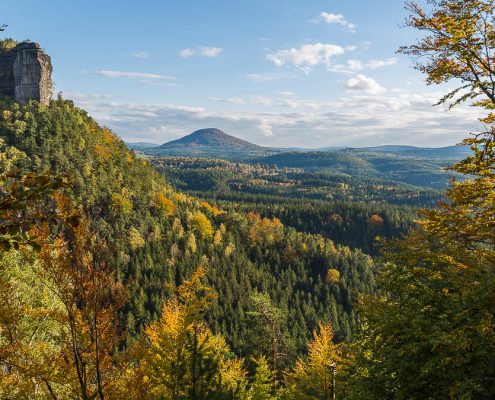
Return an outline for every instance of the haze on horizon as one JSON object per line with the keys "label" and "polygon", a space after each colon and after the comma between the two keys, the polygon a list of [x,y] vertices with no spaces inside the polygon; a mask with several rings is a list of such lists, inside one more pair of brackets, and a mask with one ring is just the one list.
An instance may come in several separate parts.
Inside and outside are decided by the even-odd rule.
{"label": "haze on horizon", "polygon": [[411,60],[395,53],[399,46],[413,42],[418,34],[400,26],[406,16],[401,0],[380,0],[370,3],[356,0],[342,1],[253,0],[204,2],[196,1],[170,2],[124,0],[118,4],[93,0],[78,3],[55,0],[49,2],[5,0],[3,4],[3,21],[10,26],[5,36],[36,41],[53,57],[55,90],[85,109],[101,123],[111,127],[126,141],[142,141],[160,144],[186,135],[200,128],[216,127],[234,136],[268,147],[298,147],[315,148],[331,146],[359,147],[393,144],[437,147],[454,144],[479,127],[477,109],[460,107],[452,111],[432,106],[449,88],[427,87],[420,74],[411,68]]}

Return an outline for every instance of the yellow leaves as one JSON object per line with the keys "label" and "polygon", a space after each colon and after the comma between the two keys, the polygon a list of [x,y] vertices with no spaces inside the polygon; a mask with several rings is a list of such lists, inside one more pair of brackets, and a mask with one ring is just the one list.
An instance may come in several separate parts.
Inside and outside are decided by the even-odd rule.
{"label": "yellow leaves", "polygon": [[222,362],[220,366],[220,376],[221,374],[223,384],[229,392],[234,393],[238,391],[243,389],[243,385],[247,377],[247,373],[244,367],[243,359],[235,358],[233,359],[227,359]]}
{"label": "yellow leaves", "polygon": [[193,231],[200,235],[203,238],[211,240],[213,237],[214,230],[212,225],[209,219],[200,211],[195,211],[192,215],[189,223]]}
{"label": "yellow leaves", "polygon": [[145,241],[142,237],[138,230],[136,228],[132,227],[129,231],[129,244],[133,250],[135,250],[144,246],[145,245]]}
{"label": "yellow leaves", "polygon": [[314,396],[317,398],[329,398],[329,390],[332,372],[330,368],[330,364],[337,364],[342,360],[340,346],[333,344],[333,327],[329,324],[323,324],[320,322],[318,327],[313,334],[313,338],[308,345],[308,357],[298,359],[293,370],[286,374],[286,379],[287,383],[293,392],[294,398],[298,395],[302,398],[307,398],[304,396]]}
{"label": "yellow leaves", "polygon": [[200,207],[207,212],[211,214],[216,218],[219,215],[225,214],[225,211],[221,210],[220,210],[215,206],[210,205],[209,203],[205,201],[201,201],[200,203]]}
{"label": "yellow leaves", "polygon": [[438,84],[454,79],[458,79],[460,83],[457,88],[451,91],[438,102],[448,103],[452,106],[481,97],[489,98],[493,108],[494,102],[493,96],[487,95],[492,90],[490,82],[493,81],[494,75],[491,66],[494,55],[493,50],[495,46],[493,15],[495,11],[495,5],[490,1],[485,2],[457,0],[435,2],[428,13],[412,1],[406,2],[406,8],[411,14],[407,24],[426,33],[420,41],[415,44],[401,48],[400,52],[413,56],[417,59],[416,68],[427,74],[427,82]]}
{"label": "yellow leaves", "polygon": [[336,269],[334,269],[330,268],[329,270],[328,268],[326,279],[327,283],[331,286],[338,284],[340,280],[340,272]]}
{"label": "yellow leaves", "polygon": [[176,194],[175,192],[175,200],[179,203],[187,203],[189,201],[189,197],[183,193],[181,193],[177,192]]}
{"label": "yellow leaves", "polygon": [[235,250],[235,245],[231,242],[229,242],[225,248],[224,250],[224,254],[227,258],[231,256]]}
{"label": "yellow leaves", "polygon": [[186,243],[186,250],[188,250],[194,253],[196,252],[197,248],[196,238],[193,232],[190,232],[187,238]]}
{"label": "yellow leaves", "polygon": [[166,217],[169,217],[173,215],[176,209],[176,204],[166,196],[164,192],[160,192],[155,195],[155,203],[157,207],[161,210]]}
{"label": "yellow leaves", "polygon": [[127,215],[131,213],[133,208],[132,197],[132,193],[126,188],[122,188],[121,192],[112,194],[111,199],[111,210],[114,215],[122,214]]}
{"label": "yellow leaves", "polygon": [[146,328],[145,333],[150,341],[151,345],[155,347],[160,347],[164,345],[163,340],[176,340],[180,334],[180,330],[184,328],[184,317],[183,308],[180,304],[177,298],[173,298],[165,303],[162,309],[162,315],[160,319]]}
{"label": "yellow leaves", "polygon": [[109,160],[111,158],[112,154],[112,150],[107,145],[101,144],[96,144],[95,147],[95,152],[99,161],[101,162],[105,162]]}
{"label": "yellow leaves", "polygon": [[3,120],[8,121],[11,119],[12,113],[11,111],[7,110],[3,110],[2,112],[2,116]]}
{"label": "yellow leaves", "polygon": [[185,281],[177,289],[174,297],[166,301],[163,308],[161,317],[144,330],[149,343],[142,358],[143,375],[148,376],[150,380],[150,385],[153,389],[152,398],[189,398],[190,390],[200,384],[204,391],[219,391],[221,386],[228,390],[238,390],[241,386],[245,376],[241,360],[228,358],[229,350],[223,337],[213,334],[203,320],[203,316],[215,296],[212,289],[202,283],[205,277],[205,268],[200,265],[190,279]]}
{"label": "yellow leaves", "polygon": [[107,128],[103,128],[102,131],[103,140],[106,145],[110,145],[115,143],[119,141],[119,139],[111,130]]}
{"label": "yellow leaves", "polygon": [[[107,128],[103,128],[101,131],[101,137],[100,141],[95,144],[95,152],[97,157],[100,162],[105,162],[110,160],[115,150],[114,146],[120,139],[112,132]],[[97,126],[90,126],[89,131],[95,134],[100,130]]]}
{"label": "yellow leaves", "polygon": [[254,245],[265,241],[269,243],[277,242],[282,238],[283,234],[283,225],[278,218],[269,219],[271,218],[263,218],[259,215],[251,212],[247,214],[247,218],[249,223],[248,231],[248,235],[252,244]]}
{"label": "yellow leaves", "polygon": [[172,225],[172,230],[174,233],[179,239],[183,237],[184,235],[184,229],[182,225],[181,220],[177,218],[175,218]]}
{"label": "yellow leaves", "polygon": [[213,239],[213,244],[216,246],[220,246],[222,243],[222,234],[220,230],[216,230]]}
{"label": "yellow leaves", "polygon": [[324,324],[320,322],[317,330],[313,332],[314,337],[308,346],[310,361],[317,365],[324,365],[326,366],[333,362],[340,360],[340,352],[339,347],[332,342],[333,338],[333,328],[331,324]]}

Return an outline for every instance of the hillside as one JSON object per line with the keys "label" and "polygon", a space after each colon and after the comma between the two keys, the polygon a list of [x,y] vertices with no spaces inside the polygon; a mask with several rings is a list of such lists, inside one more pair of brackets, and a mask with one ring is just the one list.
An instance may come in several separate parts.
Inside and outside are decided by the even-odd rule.
{"label": "hillside", "polygon": [[[208,268],[208,280],[218,294],[218,300],[206,317],[213,331],[223,333],[238,354],[250,354],[250,340],[256,340],[245,317],[251,307],[250,296],[257,292],[264,292],[286,313],[289,329],[287,334],[295,352],[301,351],[319,320],[332,321],[339,340],[349,336],[356,319],[352,306],[354,293],[358,291],[373,291],[373,260],[361,251],[339,246],[321,236],[301,233],[282,225],[278,219],[263,218],[255,213],[224,212],[206,202],[173,190],[165,179],[145,160],[137,158],[113,132],[100,126],[82,110],[60,98],[46,107],[34,102],[22,107],[15,103],[3,102],[0,106],[0,136],[6,144],[0,150],[2,154],[23,153],[16,165],[24,172],[70,174],[73,183],[65,192],[90,221],[92,233],[111,245],[112,257],[108,260],[109,266],[129,289],[129,300],[124,309],[124,322],[128,341],[139,335],[143,327],[159,316],[162,302],[171,295],[170,284],[181,284],[201,262]],[[328,268],[338,269],[343,281],[331,287],[324,283]]]}
{"label": "hillside", "polygon": [[161,146],[145,150],[147,154],[197,157],[220,158],[243,158],[270,154],[276,152],[276,150],[260,146],[227,134],[220,130],[215,128],[209,128],[196,131],[182,138],[162,144]]}
{"label": "hillside", "polygon": [[130,149],[137,150],[142,150],[150,148],[158,147],[158,145],[153,143],[145,142],[125,142],[126,146]]}
{"label": "hillside", "polygon": [[348,149],[330,152],[297,152],[281,153],[250,160],[251,164],[275,165],[279,168],[298,168],[309,171],[328,171],[345,174],[357,177],[362,177],[400,182],[412,185],[438,189],[444,189],[452,177],[457,175],[445,169],[448,164],[447,160],[443,158],[428,158],[399,155],[394,152],[386,152],[370,151],[366,149]]}
{"label": "hillside", "polygon": [[418,157],[429,159],[458,160],[465,158],[471,154],[471,150],[469,146],[462,145],[454,146],[448,146],[435,148],[408,146],[403,146],[388,145],[384,146],[370,147],[359,149],[351,149],[357,151],[380,152],[385,152],[394,153],[401,156]]}

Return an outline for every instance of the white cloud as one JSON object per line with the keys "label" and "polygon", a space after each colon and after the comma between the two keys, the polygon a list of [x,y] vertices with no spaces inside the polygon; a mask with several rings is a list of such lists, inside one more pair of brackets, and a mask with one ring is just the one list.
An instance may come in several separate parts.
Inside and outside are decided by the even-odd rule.
{"label": "white cloud", "polygon": [[369,94],[375,95],[385,93],[386,89],[373,79],[361,74],[359,74],[354,77],[349,79],[345,83],[345,88],[349,90],[356,90],[363,91]]}
{"label": "white cloud", "polygon": [[219,56],[223,51],[223,49],[218,47],[199,46],[193,49],[191,48],[186,48],[180,51],[179,54],[182,58],[188,58],[194,56],[200,56],[209,58],[213,58]]}
{"label": "white cloud", "polygon": [[195,55],[195,53],[192,49],[188,48],[184,49],[179,52],[180,57],[185,58],[191,57],[191,56]]}
{"label": "white cloud", "polygon": [[370,70],[374,70],[385,67],[397,64],[397,58],[388,58],[386,59],[374,59],[367,62],[363,62],[359,60],[353,59],[349,59],[346,66],[339,65],[337,69],[344,71],[346,67],[352,71],[359,71],[368,69]]}
{"label": "white cloud", "polygon": [[258,95],[247,97],[233,97],[229,98],[207,97],[206,100],[214,102],[225,103],[239,105],[261,105],[268,106],[272,104],[273,102],[271,98],[266,96]]}
{"label": "white cloud", "polygon": [[397,58],[386,58],[388,59],[378,60],[371,60],[367,63],[365,65],[366,68],[372,69],[376,69],[388,66],[395,65],[397,62]]}
{"label": "white cloud", "polygon": [[348,68],[354,71],[360,70],[364,69],[364,66],[362,62],[358,60],[350,59],[347,62],[347,64]]}
{"label": "white cloud", "polygon": [[347,28],[350,32],[355,32],[355,24],[352,23],[346,20],[344,16],[341,14],[337,14],[325,12],[321,12],[319,16],[314,20],[312,21],[316,23],[323,22],[327,24],[338,24],[343,26]]}
{"label": "white cloud", "polygon": [[212,58],[212,57],[216,57],[222,53],[223,49],[218,47],[200,47],[200,49],[199,51],[201,56]]}
{"label": "white cloud", "polygon": [[441,146],[455,143],[467,136],[467,132],[474,131],[480,127],[477,121],[480,111],[470,107],[460,107],[449,112],[432,104],[444,93],[419,94],[390,91],[386,94],[370,96],[366,94],[351,95],[335,100],[311,100],[299,99],[295,96],[286,98],[293,101],[292,107],[285,106],[279,110],[275,109],[250,110],[247,106],[241,110],[221,109],[170,104],[129,104],[113,102],[109,97],[93,94],[78,94],[74,100],[85,108],[100,122],[110,127],[127,140],[160,143],[172,140],[207,126],[215,126],[230,134],[263,145],[280,147],[299,146],[313,148],[328,146],[351,146],[358,147],[382,144],[404,144],[424,146]]}
{"label": "white cloud", "polygon": [[148,59],[151,57],[149,53],[150,52],[144,51],[137,51],[139,52],[135,52],[131,53],[132,56],[137,58]]}
{"label": "white cloud", "polygon": [[283,96],[291,97],[295,96],[295,93],[291,91],[281,91],[277,93]]}
{"label": "white cloud", "polygon": [[137,72],[129,72],[110,70],[99,70],[94,72],[94,74],[110,78],[124,78],[135,79],[156,80],[176,80],[175,77],[149,73]]}
{"label": "white cloud", "polygon": [[272,62],[277,66],[283,66],[289,64],[291,64],[307,73],[311,67],[321,64],[325,64],[329,68],[331,64],[331,58],[343,54],[348,50],[353,50],[353,47],[344,47],[332,44],[315,43],[304,45],[298,48],[293,48],[281,50],[267,55],[266,59]]}

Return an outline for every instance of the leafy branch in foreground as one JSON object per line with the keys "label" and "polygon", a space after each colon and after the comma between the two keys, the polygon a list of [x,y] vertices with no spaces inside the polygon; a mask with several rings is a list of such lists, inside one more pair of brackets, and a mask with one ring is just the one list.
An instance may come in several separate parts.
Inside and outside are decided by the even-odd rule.
{"label": "leafy branch in foreground", "polygon": [[468,1],[464,0],[429,0],[433,8],[431,12],[427,12],[416,3],[411,1],[406,2],[406,9],[411,13],[405,24],[424,32],[425,36],[415,44],[401,47],[398,52],[415,57],[415,68],[426,74],[428,84],[438,84],[453,80],[457,80],[461,82],[459,86],[440,99],[439,104],[450,102],[452,107],[465,101],[477,99],[481,96],[485,98],[477,101],[474,104],[492,108],[495,104],[495,23],[494,18],[495,6],[493,1],[489,0]]}
{"label": "leafy branch in foreground", "polygon": [[[354,399],[410,399],[437,398],[490,399],[495,397],[493,382],[495,378],[495,220],[495,167],[494,127],[463,142],[472,147],[473,154],[450,168],[467,176],[464,181],[454,181],[446,194],[446,200],[435,209],[422,211],[422,218],[404,239],[391,241],[385,246],[384,261],[377,279],[380,295],[362,295],[360,301],[361,325],[357,340],[351,345],[351,356],[343,372],[342,391],[344,397]],[[422,58],[415,66],[427,75],[427,82],[437,84],[457,79],[461,85],[439,101],[453,101],[453,105],[476,98],[473,104],[491,110],[495,108],[495,32],[494,23],[495,1],[446,0],[432,1],[433,11],[428,14],[415,3],[407,2],[407,8],[412,14],[408,24],[428,34],[415,45],[403,47],[401,52]],[[491,112],[483,121],[488,124],[495,123],[495,115]]]}

